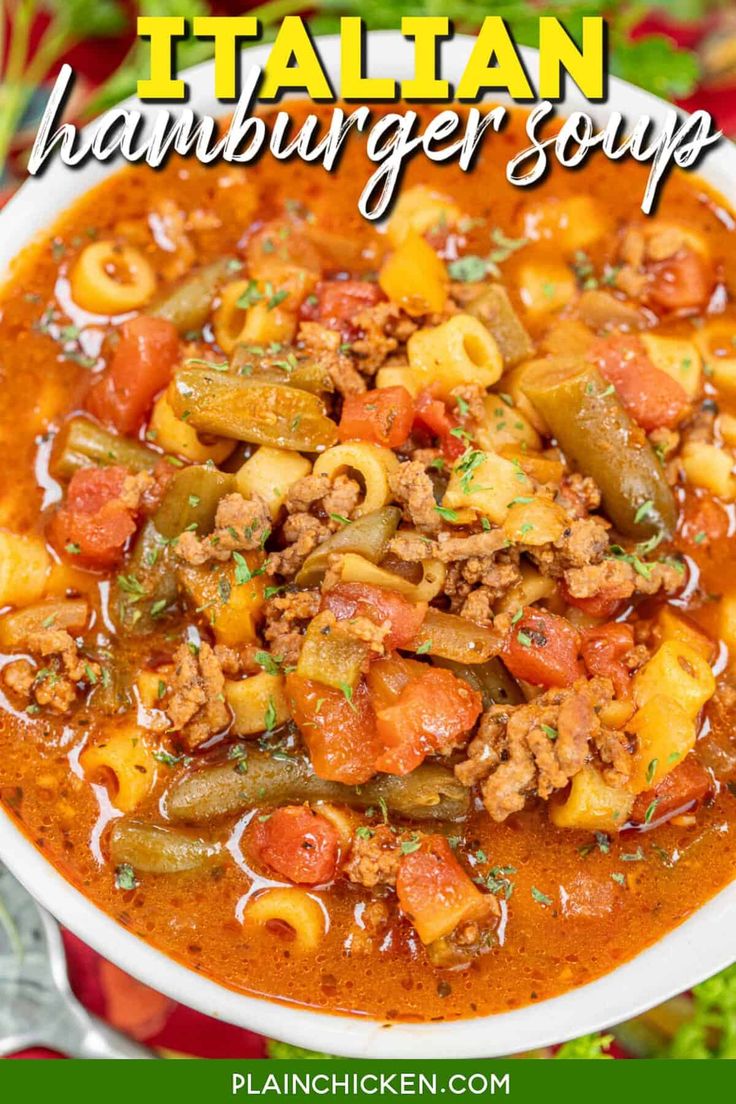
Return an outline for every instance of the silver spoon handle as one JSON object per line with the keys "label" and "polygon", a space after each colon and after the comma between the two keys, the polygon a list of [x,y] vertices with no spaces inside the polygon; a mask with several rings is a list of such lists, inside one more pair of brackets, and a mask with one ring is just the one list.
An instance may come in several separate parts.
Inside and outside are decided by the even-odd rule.
{"label": "silver spoon handle", "polygon": [[74,1058],[95,1059],[151,1059],[157,1057],[153,1051],[122,1034],[97,1017],[80,1008],[78,1014],[76,1009],[69,1009],[67,1013],[62,1013],[56,1021],[52,1033],[43,1040],[42,1044]]}

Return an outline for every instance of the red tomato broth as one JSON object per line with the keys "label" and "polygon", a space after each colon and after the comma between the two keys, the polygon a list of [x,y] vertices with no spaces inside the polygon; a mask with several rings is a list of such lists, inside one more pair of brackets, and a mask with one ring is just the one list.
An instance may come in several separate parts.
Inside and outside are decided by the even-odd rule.
{"label": "red tomato broth", "polygon": [[[78,750],[88,734],[100,732],[101,721],[84,707],[70,719],[32,718],[7,707],[0,717],[0,801],[26,834],[71,883],[128,929],[176,959],[231,988],[318,1009],[418,1021],[461,1018],[506,1010],[547,998],[603,975],[683,921],[731,879],[736,861],[736,803],[724,787],[713,804],[701,807],[694,827],[668,823],[642,833],[626,833],[605,853],[591,843],[591,833],[554,828],[541,801],[497,825],[478,809],[457,830],[468,856],[484,853],[488,862],[471,859],[472,871],[483,873],[491,866],[514,867],[503,941],[461,972],[449,973],[428,964],[408,923],[397,921],[390,950],[362,957],[345,952],[346,934],[363,895],[343,883],[316,893],[330,911],[331,927],[315,955],[295,958],[292,946],[269,931],[243,927],[237,918],[239,902],[262,877],[242,864],[224,863],[213,873],[147,877],[133,893],[119,890],[92,845],[109,815],[78,769]],[[235,249],[253,213],[251,197],[220,185],[235,170],[174,162],[160,173],[129,169],[79,201],[55,228],[55,250],[47,243],[33,247],[19,260],[14,281],[4,293],[0,335],[0,371],[4,400],[0,409],[0,439],[13,470],[1,521],[20,533],[42,533],[45,519],[33,464],[46,454],[36,435],[56,425],[64,412],[82,407],[89,385],[90,371],[65,355],[57,339],[33,326],[79,248],[78,239],[88,226],[98,233],[146,216],[153,202],[172,197],[188,211],[225,205],[221,225],[197,232],[198,261],[205,263]],[[235,178],[257,189],[258,218],[279,214],[284,201],[299,197],[326,232],[347,235],[363,245],[364,257],[350,264],[354,276],[373,270],[385,244],[356,212],[356,199],[366,163],[360,151],[351,146],[330,182],[302,163],[291,164],[288,175],[268,162]],[[520,113],[480,156],[475,173],[465,177],[452,166],[409,165],[407,183],[422,181],[460,199],[464,209],[516,236],[524,195],[504,182],[503,157],[520,147],[524,117]],[[646,171],[638,166],[594,161],[581,173],[567,175],[555,166],[539,193],[562,196],[581,190],[601,200],[615,222],[635,218],[634,199],[642,193]],[[736,287],[736,247],[717,214],[717,201],[702,184],[674,174],[663,193],[658,217],[684,218],[704,236],[722,262],[722,279],[732,292]],[[704,545],[687,544],[707,588],[721,594],[725,572],[733,572],[733,551],[721,536]],[[155,818],[169,767],[161,765],[155,790],[135,812]],[[704,603],[687,611],[715,636],[717,603]],[[102,606],[97,577],[90,575],[83,582],[100,624]],[[139,646],[129,637],[119,654],[134,672],[140,664]],[[521,259],[513,255],[503,264],[504,282],[513,292]],[[598,265],[613,256],[610,237],[588,251]],[[165,651],[165,630],[160,627],[147,642],[147,652]],[[682,334],[684,322],[669,318],[657,332]],[[231,839],[243,825],[217,826],[216,838]],[[646,861],[625,863],[620,857],[642,846]],[[535,337],[544,327],[531,314],[524,321]],[[44,473],[43,480],[52,501],[58,486]],[[626,891],[610,876],[621,872],[628,878]],[[167,256],[154,252],[154,264],[164,266]],[[725,316],[736,324],[736,310],[729,304]],[[554,247],[533,246],[544,258]]]}

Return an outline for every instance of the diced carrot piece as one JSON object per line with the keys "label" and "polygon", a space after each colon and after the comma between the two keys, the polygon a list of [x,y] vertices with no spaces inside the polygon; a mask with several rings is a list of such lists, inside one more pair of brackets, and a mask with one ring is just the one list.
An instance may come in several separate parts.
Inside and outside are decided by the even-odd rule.
{"label": "diced carrot piece", "polygon": [[707,259],[692,249],[686,249],[673,257],[648,265],[649,270],[654,277],[648,295],[649,301],[661,311],[675,313],[696,311],[706,307],[712,294],[715,283],[713,268]]}

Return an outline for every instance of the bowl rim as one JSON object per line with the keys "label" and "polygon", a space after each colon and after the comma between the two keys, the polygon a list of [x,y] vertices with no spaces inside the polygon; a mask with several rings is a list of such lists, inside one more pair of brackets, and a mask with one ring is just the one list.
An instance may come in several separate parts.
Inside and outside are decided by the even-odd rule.
{"label": "bowl rim", "polygon": [[[680,925],[638,955],[597,980],[550,999],[488,1016],[437,1023],[388,1023],[362,1015],[339,1014],[239,993],[203,976],[133,934],[91,902],[60,873],[15,823],[10,813],[0,808],[0,858],[43,907],[97,952],[133,976],[183,1004],[211,1016],[305,1048],[348,1057],[418,1058],[429,1052],[436,1058],[473,1058],[502,1056],[549,1045],[626,1020],[694,985],[735,961],[736,947],[730,932],[736,920],[736,882],[730,884]],[[93,162],[72,171],[55,158],[43,174],[26,182],[0,213],[0,272],[9,272],[18,253],[48,231],[57,217],[86,192],[121,166],[119,158],[104,164]],[[401,77],[412,76],[412,45],[397,31],[382,31],[369,35],[370,75]],[[700,164],[699,175],[736,205],[736,147],[725,140],[711,150]],[[619,110],[633,116],[647,113],[659,122],[672,106],[616,77],[609,79],[609,93]],[[181,73],[190,85],[189,107],[215,114],[224,112],[212,94],[211,60]],[[443,77],[456,82],[474,39],[459,34],[442,45]],[[600,125],[608,117],[607,105],[589,103],[569,81],[558,111],[586,110]],[[339,36],[316,36],[315,41],[330,79],[339,76]],[[242,51],[242,69],[265,62],[268,44]],[[538,76],[538,51],[524,47],[519,50],[533,82]],[[508,96],[493,94],[489,101],[510,104]],[[142,109],[148,118],[157,109],[153,106]],[[124,106],[142,106],[131,98]]]}

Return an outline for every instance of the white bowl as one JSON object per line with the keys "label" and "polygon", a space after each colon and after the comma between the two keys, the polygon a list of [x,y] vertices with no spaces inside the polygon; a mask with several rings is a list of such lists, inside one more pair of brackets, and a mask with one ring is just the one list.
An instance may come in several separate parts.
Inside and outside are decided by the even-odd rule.
{"label": "white bowl", "polygon": [[[333,1015],[240,995],[184,967],[121,927],[66,881],[4,813],[0,810],[0,858],[43,906],[91,947],[129,973],[181,1003],[218,1018],[300,1046],[338,1055],[393,1058],[462,1058],[499,1056],[558,1042],[623,1021],[688,988],[731,963],[736,955],[736,884],[731,885],[663,939],[605,977],[555,998],[511,1012],[444,1024],[387,1024],[367,1018]],[[70,170],[55,159],[43,176],[28,181],[0,214],[0,273],[7,269],[14,256],[78,197],[112,172],[117,165],[89,163],[80,170]],[[396,31],[371,35],[370,74],[404,79],[413,75],[412,48]],[[610,79],[610,101],[631,122],[644,113],[660,121],[669,105],[623,81]],[[723,142],[701,164],[700,173],[736,206],[736,146]],[[227,110],[214,99],[212,63],[206,63],[185,72],[191,91],[190,105],[198,111],[218,115]],[[443,46],[443,76],[456,84],[473,40],[459,36]],[[587,103],[572,85],[559,111],[586,110],[603,126],[610,108]],[[339,41],[333,36],[318,39],[321,56],[331,79],[337,84],[339,73]],[[243,65],[263,64],[269,47],[256,47],[244,53]],[[538,52],[525,48],[524,59],[533,83],[538,75]]]}

